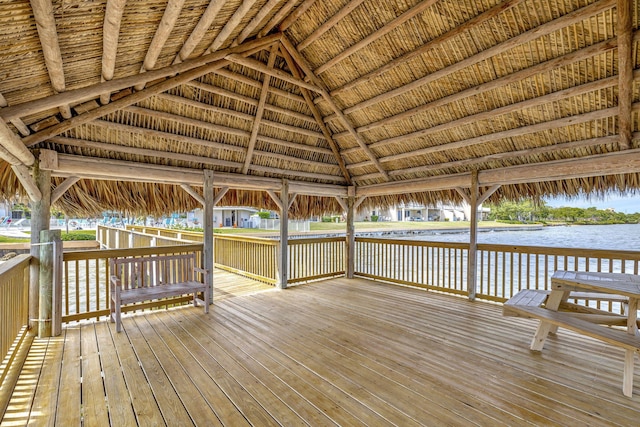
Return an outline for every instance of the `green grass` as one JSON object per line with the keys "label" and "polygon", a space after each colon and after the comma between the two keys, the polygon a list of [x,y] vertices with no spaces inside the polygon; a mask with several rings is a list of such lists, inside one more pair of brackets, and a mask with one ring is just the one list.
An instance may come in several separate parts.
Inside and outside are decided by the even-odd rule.
{"label": "green grass", "polygon": [[[63,241],[80,240],[96,240],[96,234],[95,230],[70,230],[69,233],[63,232],[61,234],[61,238]],[[0,235],[0,244],[5,243],[25,243],[30,241],[30,237],[26,237],[22,238],[18,237],[11,237]],[[26,234],[29,234],[29,231],[22,231]]]}

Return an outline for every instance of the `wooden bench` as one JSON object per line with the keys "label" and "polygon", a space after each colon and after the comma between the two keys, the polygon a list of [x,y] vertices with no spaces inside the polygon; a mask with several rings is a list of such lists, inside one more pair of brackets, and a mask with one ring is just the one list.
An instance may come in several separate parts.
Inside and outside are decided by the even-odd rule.
{"label": "wooden bench", "polygon": [[[209,311],[210,292],[206,279],[208,272],[196,266],[196,253],[189,254],[167,255],[156,255],[136,257],[110,258],[111,290],[110,320],[116,323],[116,331],[121,332],[121,313],[123,305],[173,297],[184,295],[193,294],[193,303],[195,307],[199,302],[203,304],[205,314]],[[196,281],[197,273],[202,273],[203,281]],[[204,300],[199,300],[197,296],[201,291],[204,295]]]}

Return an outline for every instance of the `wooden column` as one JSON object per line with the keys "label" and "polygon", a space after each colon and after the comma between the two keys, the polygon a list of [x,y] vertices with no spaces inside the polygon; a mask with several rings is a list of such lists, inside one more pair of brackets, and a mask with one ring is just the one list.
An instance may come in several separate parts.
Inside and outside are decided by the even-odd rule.
{"label": "wooden column", "polygon": [[204,197],[203,230],[204,241],[202,267],[210,272],[206,278],[210,291],[210,299],[209,304],[213,303],[213,280],[214,258],[213,216],[214,198],[214,175],[212,170],[204,170],[204,187],[203,191]]}
{"label": "wooden column", "polygon": [[355,187],[348,187],[347,208],[347,217],[346,238],[345,245],[346,257],[345,274],[348,279],[353,279],[355,268],[355,230],[354,226],[355,198]]}
{"label": "wooden column", "polygon": [[633,2],[630,0],[617,0],[617,12],[618,16],[617,27],[618,51],[618,124],[620,139],[620,149],[627,149],[631,148],[633,127],[632,116],[633,92],[633,73],[634,69],[633,54]]}
{"label": "wooden column", "polygon": [[467,284],[470,301],[474,301],[476,297],[477,257],[477,217],[479,193],[478,178],[478,172],[474,171],[472,174],[472,179],[469,197],[470,213],[470,237],[468,257],[467,276]]}
{"label": "wooden column", "polygon": [[39,247],[41,231],[49,230],[50,220],[51,178],[51,171],[41,170],[39,160],[34,163],[33,172],[33,177],[36,182],[42,197],[37,201],[30,201],[31,215],[31,247],[30,252],[32,259],[30,269],[29,304],[29,325],[31,329],[38,328],[39,308],[39,288],[40,266],[40,247]]}
{"label": "wooden column", "polygon": [[42,230],[40,234],[39,252],[40,258],[39,285],[39,310],[38,337],[42,338],[60,335],[61,331],[61,306],[62,288],[61,284],[62,274],[62,255],[61,230]]}
{"label": "wooden column", "polygon": [[289,185],[287,180],[283,180],[282,188],[280,196],[281,207],[280,212],[280,243],[278,252],[277,269],[278,270],[277,285],[278,289],[284,289],[287,287],[288,277],[288,220],[289,194]]}

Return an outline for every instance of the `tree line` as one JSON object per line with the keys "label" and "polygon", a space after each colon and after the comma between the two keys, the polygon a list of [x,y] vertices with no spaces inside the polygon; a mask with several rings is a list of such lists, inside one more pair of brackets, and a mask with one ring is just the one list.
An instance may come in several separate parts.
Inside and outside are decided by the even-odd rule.
{"label": "tree line", "polygon": [[584,208],[570,207],[550,207],[543,201],[536,203],[528,200],[517,202],[505,201],[498,204],[489,205],[491,212],[488,219],[505,222],[520,223],[534,223],[561,222],[573,224],[621,224],[640,223],[640,213],[627,214],[609,209],[602,210],[595,207]]}

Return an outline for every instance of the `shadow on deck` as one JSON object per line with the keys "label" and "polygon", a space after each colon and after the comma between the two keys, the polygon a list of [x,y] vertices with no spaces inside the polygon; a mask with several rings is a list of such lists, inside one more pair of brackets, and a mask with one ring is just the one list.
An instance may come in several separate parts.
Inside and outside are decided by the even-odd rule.
{"label": "shadow on deck", "polygon": [[634,398],[623,397],[621,389],[624,351],[562,329],[538,355],[528,349],[537,321],[501,317],[501,306],[360,279],[349,280],[338,278],[299,286],[283,291],[253,293],[217,300],[207,316],[198,308],[188,307],[123,317],[124,333],[116,334],[114,324],[99,322],[66,326],[62,337],[35,341],[2,425],[42,424],[99,426],[158,425],[393,425],[636,425],[640,417],[640,379],[636,373]]}

